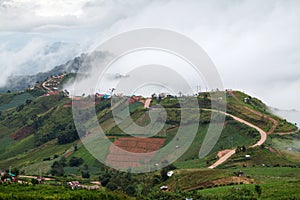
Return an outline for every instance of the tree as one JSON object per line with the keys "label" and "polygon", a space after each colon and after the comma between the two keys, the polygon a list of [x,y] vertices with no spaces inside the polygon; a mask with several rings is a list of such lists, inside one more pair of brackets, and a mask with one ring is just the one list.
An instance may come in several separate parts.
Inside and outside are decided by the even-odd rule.
{"label": "tree", "polygon": [[136,194],[136,187],[132,185],[129,185],[125,190],[125,191],[128,195],[133,196]]}
{"label": "tree", "polygon": [[25,103],[27,104],[25,105],[29,105],[32,101],[33,100],[27,99]]}
{"label": "tree", "polygon": [[39,182],[36,178],[32,178],[34,179],[31,179],[31,183],[34,185],[40,184],[39,183]]}
{"label": "tree", "polygon": [[108,189],[112,191],[116,190],[118,188],[117,184],[113,183],[115,182],[110,182],[106,185],[107,189]]}
{"label": "tree", "polygon": [[65,172],[64,171],[63,166],[57,161],[55,161],[51,167],[51,169],[50,173],[55,176],[63,176]]}
{"label": "tree", "polygon": [[160,173],[161,175],[162,181],[166,181],[169,177],[167,175],[168,172],[177,168],[172,164],[171,165],[167,165],[169,166],[163,168]]}
{"label": "tree", "polygon": [[243,150],[241,151],[246,152],[246,148],[243,144],[242,149]]}
{"label": "tree", "polygon": [[259,197],[261,196],[262,190],[261,186],[259,185],[255,185],[255,190]]}
{"label": "tree", "polygon": [[151,96],[152,100],[157,99],[157,97],[156,93],[153,93]]}
{"label": "tree", "polygon": [[68,166],[67,165],[66,162],[66,158],[63,156],[60,160],[59,162],[61,166],[62,165],[64,167]]}
{"label": "tree", "polygon": [[89,171],[88,170],[84,170],[82,171],[81,172],[82,178],[89,178],[90,176]]}
{"label": "tree", "polygon": [[112,177],[112,172],[109,170],[105,170],[105,173],[99,176],[99,181],[100,181],[102,186],[106,186],[109,182]]}
{"label": "tree", "polygon": [[69,166],[72,167],[77,167],[81,165],[82,163],[83,165],[84,160],[82,158],[78,158],[73,156],[70,160],[69,162]]}

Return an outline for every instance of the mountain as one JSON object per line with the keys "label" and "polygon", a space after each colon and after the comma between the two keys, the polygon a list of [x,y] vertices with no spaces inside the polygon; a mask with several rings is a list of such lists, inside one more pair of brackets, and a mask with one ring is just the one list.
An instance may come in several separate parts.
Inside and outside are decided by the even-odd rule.
{"label": "mountain", "polygon": [[[182,191],[190,191],[239,183],[249,184],[260,181],[259,177],[252,173],[251,169],[259,171],[255,166],[275,166],[296,167],[300,165],[299,133],[289,134],[298,131],[297,127],[283,119],[269,112],[267,106],[258,99],[238,91],[217,91],[213,95],[226,95],[227,113],[225,119],[224,128],[216,144],[204,158],[198,158],[200,147],[203,146],[204,137],[210,123],[220,124],[218,115],[211,119],[212,111],[211,103],[222,103],[225,99],[211,97],[210,93],[200,93],[197,99],[201,109],[200,121],[192,115],[182,121],[180,117],[181,113],[177,97],[154,98],[149,105],[154,111],[160,113],[158,105],[163,106],[167,112],[166,122],[154,137],[136,140],[121,129],[122,126],[132,135],[140,136],[141,132],[134,128],[133,123],[144,127],[151,121],[144,105],[146,99],[142,97],[123,97],[121,102],[112,107],[110,99],[101,96],[96,97],[95,106],[98,122],[112,142],[129,151],[148,152],[169,144],[174,138],[181,125],[189,131],[194,121],[200,125],[193,141],[183,155],[173,163],[172,168],[165,168],[168,170],[176,169],[176,178],[165,177],[166,171],[161,171],[161,176],[154,173],[147,175],[152,181],[139,186],[144,188],[146,192],[159,187],[163,184],[168,185],[175,194],[177,188]],[[21,92],[0,94],[0,169],[6,169],[10,166],[17,168],[24,174],[31,175],[44,174],[53,177],[66,176],[73,179],[79,176],[86,177],[100,178],[104,185],[110,188],[114,184],[120,184],[118,189],[132,195],[127,188],[129,183],[124,182],[120,183],[122,175],[111,171],[108,176],[107,168],[90,154],[87,147],[80,140],[73,120],[71,99],[63,92],[47,92],[41,83],[32,88]],[[122,103],[124,98],[132,102],[129,106],[130,116],[126,116],[123,122],[117,125],[111,111],[122,113],[124,104]],[[100,151],[106,158],[106,163],[115,162],[111,159],[117,154],[109,145],[101,143],[102,139],[98,137]],[[248,178],[234,178],[231,172],[242,168],[254,177]],[[81,97],[77,102],[83,109],[89,97]],[[233,154],[226,160],[222,156],[233,150]],[[134,184],[141,178],[147,178],[144,176],[134,176]],[[140,160],[132,161],[128,166],[132,164],[139,165]],[[76,69],[74,63],[81,63],[73,59],[72,69]],[[156,165],[168,166],[168,163],[161,162]],[[124,166],[127,161],[121,160],[119,164]],[[218,156],[225,161],[218,164]],[[265,133],[267,140],[261,140]],[[185,132],[185,137],[189,137],[189,132]],[[263,145],[255,145],[262,141]],[[214,165],[213,170],[207,168]],[[188,100],[193,97],[184,97]],[[288,135],[282,135],[282,133],[289,133]],[[203,175],[207,178],[199,178]],[[135,195],[137,190],[133,189]],[[249,158],[244,157],[249,154]],[[85,116],[81,119],[86,120]],[[177,178],[180,182],[176,183]]]}
{"label": "mountain", "polygon": [[[53,75],[59,75],[65,73],[75,73],[80,69],[88,71],[91,67],[91,62],[97,58],[97,61],[101,62],[105,60],[106,56],[108,56],[108,54],[104,52],[98,52],[97,51],[87,54],[82,54],[78,56],[73,59],[68,61],[64,64],[56,66],[52,69],[46,72],[41,72],[34,75],[20,75],[10,76],[7,81],[5,86],[4,87],[0,87],[0,93],[5,93],[8,91],[16,92],[19,91],[24,90],[29,87],[34,86],[36,83],[44,81],[49,77]],[[48,54],[60,47],[61,45],[59,42],[58,44],[54,44],[54,46],[52,46],[45,50]],[[29,68],[33,68],[35,67],[30,64]],[[42,66],[38,66],[39,68]]]}

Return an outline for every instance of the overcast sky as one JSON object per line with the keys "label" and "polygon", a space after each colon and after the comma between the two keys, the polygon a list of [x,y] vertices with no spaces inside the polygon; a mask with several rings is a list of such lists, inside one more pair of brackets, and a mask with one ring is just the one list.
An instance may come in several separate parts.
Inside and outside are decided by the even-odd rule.
{"label": "overcast sky", "polygon": [[[284,109],[300,109],[299,101],[300,97],[300,0],[250,0],[246,1],[238,0],[183,1],[117,0],[113,1],[105,0],[39,0],[0,0],[0,85],[4,84],[7,76],[11,74],[28,74],[47,70],[81,53],[90,51],[103,41],[115,34],[134,29],[148,27],[164,28],[176,31],[186,35],[198,43],[208,54],[215,64],[222,78],[225,87],[242,90],[262,99],[269,105]],[[61,42],[60,46],[45,54],[45,49],[52,48],[54,42]],[[33,63],[38,63],[37,67],[31,67]]]}

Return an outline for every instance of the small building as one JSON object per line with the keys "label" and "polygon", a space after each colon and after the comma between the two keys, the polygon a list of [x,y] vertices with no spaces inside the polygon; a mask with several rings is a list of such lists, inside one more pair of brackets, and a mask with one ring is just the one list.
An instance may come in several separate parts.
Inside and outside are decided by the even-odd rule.
{"label": "small building", "polygon": [[72,182],[68,182],[68,184],[71,188],[73,190],[81,187],[80,183],[77,181],[70,181]]}
{"label": "small building", "polygon": [[173,171],[169,171],[168,173],[167,171],[167,176],[170,177],[175,173]]}
{"label": "small building", "polygon": [[164,99],[169,97],[169,98],[173,96],[168,93],[161,93],[158,95],[159,99]]}
{"label": "small building", "polygon": [[244,172],[240,171],[236,172],[235,171],[236,176],[238,176],[239,177],[244,176]]}
{"label": "small building", "polygon": [[250,98],[248,97],[246,98],[244,98],[244,103],[249,103],[250,102]]}
{"label": "small building", "polygon": [[164,186],[166,185],[162,186],[161,185],[160,190],[162,190],[164,191],[168,189],[168,186]]}

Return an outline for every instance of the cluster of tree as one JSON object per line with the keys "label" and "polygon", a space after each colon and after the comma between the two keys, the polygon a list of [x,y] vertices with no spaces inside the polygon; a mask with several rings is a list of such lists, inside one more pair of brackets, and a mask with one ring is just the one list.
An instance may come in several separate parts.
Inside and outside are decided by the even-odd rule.
{"label": "cluster of tree", "polygon": [[65,173],[64,168],[66,165],[66,161],[64,157],[59,161],[55,161],[52,165],[51,167],[50,174],[52,174],[54,176],[64,176]]}
{"label": "cluster of tree", "polygon": [[103,174],[99,176],[99,180],[100,180],[102,185],[104,186],[108,189],[112,191],[118,190],[126,193],[127,194],[131,196],[135,196],[141,189],[140,184],[138,179],[129,172],[127,173],[107,169]]}
{"label": "cluster of tree", "polygon": [[54,116],[50,113],[42,118],[40,118],[34,122],[34,126],[37,131],[35,133],[35,146],[39,146],[47,142],[56,138],[58,139],[57,142],[59,144],[64,144],[71,143],[79,139],[79,137],[73,120],[72,119],[72,115],[69,111],[63,110],[59,110]]}
{"label": "cluster of tree", "polygon": [[87,166],[86,163],[81,171],[81,174],[82,178],[89,178],[90,176],[88,164]]}
{"label": "cluster of tree", "polygon": [[[56,161],[52,164],[50,172],[53,176],[64,176],[65,174],[64,167],[68,166],[73,167],[77,167],[81,166],[84,162],[83,158],[72,156],[67,164],[65,157],[63,157],[58,161]],[[83,169],[79,170],[81,171],[82,178],[89,178],[90,176],[89,169],[88,165],[84,165]]]}
{"label": "cluster of tree", "polygon": [[[166,175],[170,171],[176,169],[176,167],[175,166],[171,164],[162,169],[161,168],[160,174],[152,175],[147,174],[139,175],[135,175],[131,173],[130,172],[130,168],[127,173],[106,168],[103,173],[99,176],[99,179],[102,185],[106,187],[108,189],[112,191],[118,190],[127,194],[130,196],[134,196],[143,197],[147,196],[148,194],[155,191],[156,193],[157,186],[167,180],[170,177]],[[167,163],[164,164],[167,165]]]}
{"label": "cluster of tree", "polygon": [[79,136],[75,127],[74,124],[70,124],[69,128],[64,130],[65,131],[60,132],[57,138],[58,138],[58,144],[65,144],[73,142],[79,139]]}
{"label": "cluster of tree", "polygon": [[79,157],[72,156],[70,160],[69,161],[69,166],[72,167],[77,167],[83,164],[84,162],[85,161],[81,158],[77,158]]}
{"label": "cluster of tree", "polygon": [[258,131],[257,131],[253,128],[249,128],[248,133],[247,131],[247,136],[254,138],[258,137],[259,135]]}

